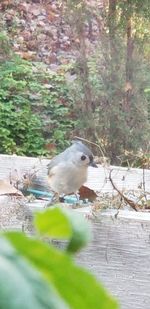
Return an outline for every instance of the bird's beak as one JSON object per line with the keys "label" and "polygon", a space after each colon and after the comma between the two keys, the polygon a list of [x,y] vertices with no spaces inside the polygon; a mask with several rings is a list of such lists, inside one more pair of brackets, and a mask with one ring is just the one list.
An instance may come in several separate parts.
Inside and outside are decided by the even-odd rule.
{"label": "bird's beak", "polygon": [[93,161],[94,162],[90,162],[89,166],[91,166],[95,168],[98,168],[97,164]]}

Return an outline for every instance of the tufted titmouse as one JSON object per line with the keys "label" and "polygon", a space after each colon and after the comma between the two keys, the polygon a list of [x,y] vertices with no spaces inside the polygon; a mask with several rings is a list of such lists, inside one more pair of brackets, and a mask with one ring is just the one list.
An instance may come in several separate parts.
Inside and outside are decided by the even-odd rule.
{"label": "tufted titmouse", "polygon": [[74,141],[72,145],[65,150],[65,151],[54,157],[48,165],[48,181],[51,188],[55,193],[59,194],[63,194],[68,195],[66,194],[76,193],[79,188],[85,183],[87,179],[88,167],[89,166],[97,167],[93,159],[93,155],[89,148],[80,141]]}

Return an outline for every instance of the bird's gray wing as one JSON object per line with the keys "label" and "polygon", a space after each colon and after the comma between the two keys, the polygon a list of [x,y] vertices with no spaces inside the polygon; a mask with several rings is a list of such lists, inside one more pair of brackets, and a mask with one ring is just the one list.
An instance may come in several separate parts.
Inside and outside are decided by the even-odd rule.
{"label": "bird's gray wing", "polygon": [[48,174],[52,173],[51,172],[51,169],[56,166],[62,162],[67,162],[70,158],[71,154],[72,156],[72,151],[70,151],[70,149],[72,146],[68,148],[63,152],[54,157],[47,166],[48,168]]}

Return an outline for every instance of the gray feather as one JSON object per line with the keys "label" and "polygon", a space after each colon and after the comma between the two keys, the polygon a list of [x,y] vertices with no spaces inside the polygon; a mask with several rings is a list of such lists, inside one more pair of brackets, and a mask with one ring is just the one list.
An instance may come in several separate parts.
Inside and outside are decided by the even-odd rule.
{"label": "gray feather", "polygon": [[50,174],[50,170],[55,166],[59,164],[63,161],[63,162],[68,161],[71,159],[75,152],[75,151],[79,151],[88,156],[91,157],[91,162],[93,159],[93,155],[89,148],[80,141],[74,141],[73,144],[64,151],[53,158],[50,162],[47,167],[48,167],[48,174]]}

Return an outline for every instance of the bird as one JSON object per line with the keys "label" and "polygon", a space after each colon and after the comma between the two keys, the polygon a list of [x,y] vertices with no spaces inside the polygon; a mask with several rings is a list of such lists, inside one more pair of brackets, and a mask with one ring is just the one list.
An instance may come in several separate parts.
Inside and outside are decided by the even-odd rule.
{"label": "bird", "polygon": [[98,167],[94,161],[93,155],[90,149],[84,144],[80,141],[75,140],[70,147],[66,148],[64,151],[57,155],[52,159],[48,165],[48,182],[50,187],[55,194],[59,196],[62,195],[76,194],[82,185],[86,182],[88,173],[88,167],[91,166],[96,168]]}

